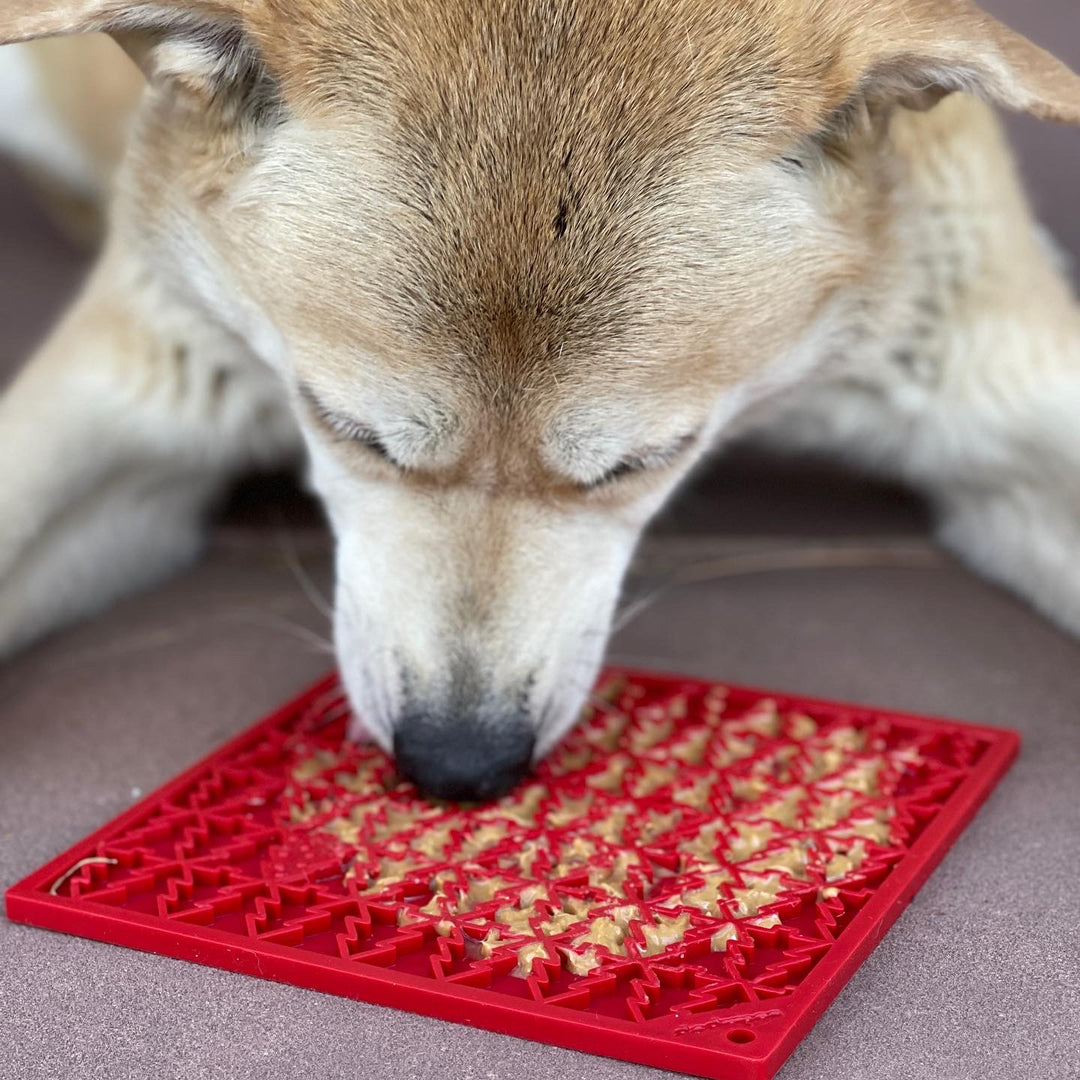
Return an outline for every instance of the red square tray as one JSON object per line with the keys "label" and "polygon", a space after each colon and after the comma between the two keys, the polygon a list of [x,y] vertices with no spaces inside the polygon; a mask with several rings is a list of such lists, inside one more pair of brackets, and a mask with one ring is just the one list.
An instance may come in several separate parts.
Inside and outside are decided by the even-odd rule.
{"label": "red square tray", "polygon": [[1014,759],[1020,738],[1012,732],[641,672],[610,670],[602,679],[588,716],[518,790],[492,806],[431,805],[396,777],[382,752],[344,742],[348,708],[332,676],[202,761],[6,892],[7,914],[14,920],[607,1056],[728,1080],[770,1078],[892,924]]}

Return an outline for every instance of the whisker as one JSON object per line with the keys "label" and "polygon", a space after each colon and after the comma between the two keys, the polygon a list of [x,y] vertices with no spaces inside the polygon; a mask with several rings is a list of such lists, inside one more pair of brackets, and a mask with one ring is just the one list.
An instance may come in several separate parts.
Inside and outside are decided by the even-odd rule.
{"label": "whisker", "polygon": [[228,614],[226,618],[250,623],[286,632],[303,641],[316,652],[333,656],[335,651],[331,640],[304,626],[282,616],[264,611],[236,611]]}
{"label": "whisker", "polygon": [[906,542],[887,542],[878,544],[805,546],[733,553],[696,561],[670,570],[656,587],[621,610],[613,621],[612,634],[619,633],[672,588],[758,574],[825,569],[899,568],[914,569],[941,569],[948,565],[944,556],[923,544]]}
{"label": "whisker", "polygon": [[302,591],[315,609],[329,621],[334,621],[332,601],[322,593],[303,566],[288,529],[280,526],[276,531],[276,537],[286,564],[293,574]]}

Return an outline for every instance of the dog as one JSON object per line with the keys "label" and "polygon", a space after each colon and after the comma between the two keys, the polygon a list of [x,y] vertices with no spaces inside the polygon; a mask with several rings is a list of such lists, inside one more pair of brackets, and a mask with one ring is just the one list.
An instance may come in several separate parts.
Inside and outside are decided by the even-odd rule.
{"label": "dog", "polygon": [[[77,301],[0,402],[0,651],[6,653],[184,565],[197,554],[206,509],[238,473],[304,459],[336,535],[335,640],[342,676],[359,718],[352,736],[374,738],[426,792],[447,798],[488,799],[507,791],[574,724],[599,665],[624,572],[643,527],[708,451],[733,433],[762,429],[776,443],[837,453],[922,488],[937,506],[941,542],[982,573],[1020,593],[1071,632],[1080,632],[1080,309],[1033,220],[991,104],[1062,122],[1080,123],[1080,77],[964,0],[53,0],[4,0],[0,42],[105,32],[135,61],[127,78],[101,38],[66,104],[56,84],[73,82],[74,52],[19,45],[0,51],[3,144],[84,205],[115,189],[99,261]],[[114,179],[94,129],[99,122],[126,151]]]}

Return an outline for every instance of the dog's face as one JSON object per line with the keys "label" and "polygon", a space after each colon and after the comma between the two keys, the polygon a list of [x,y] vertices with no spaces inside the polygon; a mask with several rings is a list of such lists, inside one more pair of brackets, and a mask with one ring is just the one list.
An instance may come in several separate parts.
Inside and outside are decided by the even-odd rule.
{"label": "dog's face", "polygon": [[[243,295],[272,345],[268,354],[293,388],[320,490],[338,537],[337,646],[346,684],[371,733],[438,794],[486,794],[504,786],[572,724],[597,670],[626,563],[645,523],[763,376],[786,382],[806,370],[821,350],[805,345],[865,256],[868,231],[840,221],[822,203],[821,162],[787,160],[830,104],[805,70],[776,71],[776,41],[748,44],[697,5],[583,3],[521,6],[469,2],[428,4],[416,25],[341,18],[308,42],[298,16],[287,55],[268,60],[304,83],[284,82],[285,114],[252,163],[225,189],[216,164],[208,174],[214,189],[198,208],[200,261],[215,253],[205,295]],[[545,14],[561,9],[580,21],[551,26]],[[181,175],[194,155],[185,148],[176,164]]]}
{"label": "dog's face", "polygon": [[[869,32],[880,6],[833,0],[559,0],[540,1],[261,0],[244,5],[241,21],[223,0],[209,24],[184,0],[163,36],[126,38],[154,75],[130,164],[120,226],[136,235],[164,274],[250,341],[289,385],[338,542],[337,648],[347,687],[370,731],[429,791],[446,796],[487,796],[506,788],[573,723],[601,658],[621,580],[642,527],[729,420],[756,398],[797,381],[850,333],[860,277],[887,244],[884,205],[892,178],[873,96],[914,99],[928,86],[926,67]],[[934,46],[924,4],[892,1]],[[866,80],[879,62],[888,77]]]}

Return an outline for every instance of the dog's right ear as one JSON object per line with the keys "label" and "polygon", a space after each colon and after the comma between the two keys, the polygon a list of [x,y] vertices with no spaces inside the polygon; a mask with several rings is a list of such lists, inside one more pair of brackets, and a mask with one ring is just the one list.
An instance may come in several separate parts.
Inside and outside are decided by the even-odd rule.
{"label": "dog's right ear", "polygon": [[245,32],[243,13],[255,0],[0,0],[0,45],[40,38],[88,33],[105,33],[113,37],[140,67],[148,78],[171,78],[196,94],[196,101],[218,96],[230,87],[244,89],[246,104],[260,106],[275,97],[273,86]]}
{"label": "dog's right ear", "polygon": [[225,23],[239,21],[245,0],[94,0],[5,0],[0,14],[0,45],[46,37],[97,32],[120,34],[188,28],[199,22],[214,21]]}

